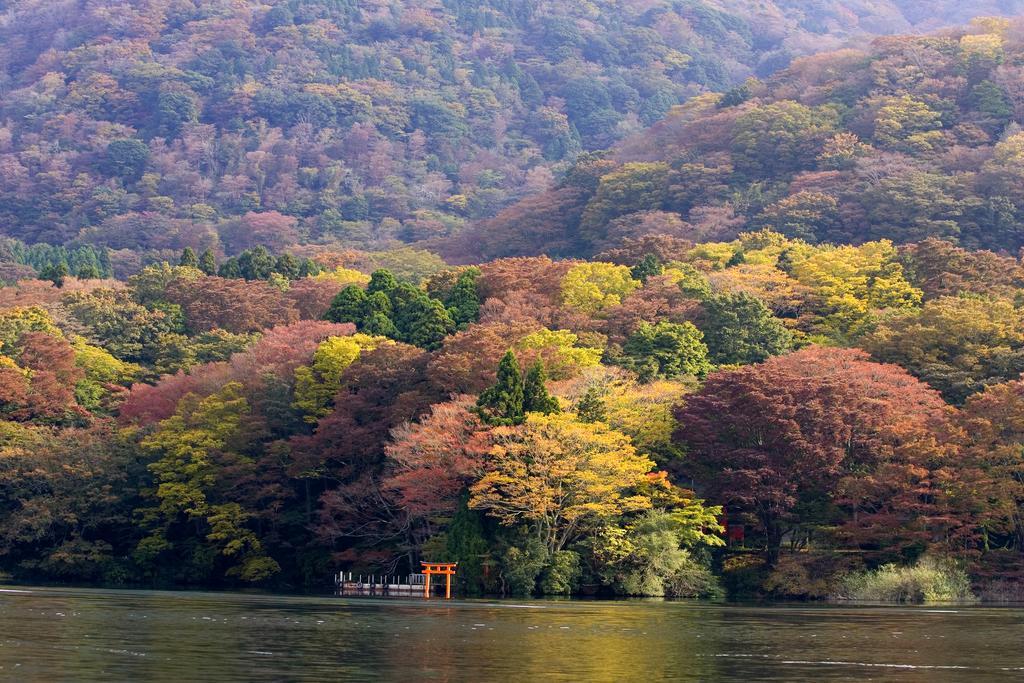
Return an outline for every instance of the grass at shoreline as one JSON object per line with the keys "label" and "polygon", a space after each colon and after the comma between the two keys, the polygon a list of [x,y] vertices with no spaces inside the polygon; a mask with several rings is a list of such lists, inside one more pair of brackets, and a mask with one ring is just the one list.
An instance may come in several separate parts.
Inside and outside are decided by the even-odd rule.
{"label": "grass at shoreline", "polygon": [[978,599],[971,590],[970,580],[966,572],[953,561],[925,557],[913,566],[884,565],[875,570],[849,574],[840,581],[835,599],[844,600],[905,604],[958,603],[977,603]]}

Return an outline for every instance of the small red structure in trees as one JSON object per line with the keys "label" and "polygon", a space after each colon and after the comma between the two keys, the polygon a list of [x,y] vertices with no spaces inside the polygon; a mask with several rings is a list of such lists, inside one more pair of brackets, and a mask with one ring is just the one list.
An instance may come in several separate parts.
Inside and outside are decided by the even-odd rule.
{"label": "small red structure in trees", "polygon": [[725,530],[725,537],[729,545],[742,545],[745,538],[745,526],[742,522],[730,521],[730,516],[727,509],[723,508],[722,514],[719,518],[719,522]]}

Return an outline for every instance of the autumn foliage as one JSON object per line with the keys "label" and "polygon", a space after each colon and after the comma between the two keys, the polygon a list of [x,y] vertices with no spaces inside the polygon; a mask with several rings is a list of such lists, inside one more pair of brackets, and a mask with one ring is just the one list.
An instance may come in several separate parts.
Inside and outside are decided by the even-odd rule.
{"label": "autumn foliage", "polygon": [[[15,1],[0,24],[0,213],[6,236],[0,240],[0,572],[19,580],[320,590],[336,570],[395,575],[417,571],[421,560],[457,560],[461,593],[696,596],[823,597],[847,573],[924,560],[961,566],[978,590],[1024,591],[1024,230],[1022,25],[995,17],[930,36],[894,37],[791,62],[823,37],[776,3],[726,12],[705,3],[515,3],[447,1],[425,11],[415,3],[112,2],[67,6]],[[845,39],[902,16],[903,2],[877,2],[857,21],[828,2],[803,10]],[[938,2],[931,13],[942,18],[965,4]]]}

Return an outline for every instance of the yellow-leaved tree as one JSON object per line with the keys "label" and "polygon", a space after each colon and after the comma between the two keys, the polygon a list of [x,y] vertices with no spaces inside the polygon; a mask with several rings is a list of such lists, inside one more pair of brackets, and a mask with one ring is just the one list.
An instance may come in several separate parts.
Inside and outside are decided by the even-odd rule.
{"label": "yellow-leaved tree", "polygon": [[600,366],[603,349],[579,345],[579,336],[568,330],[553,330],[542,328],[522,338],[514,347],[518,351],[534,352],[524,354],[528,365],[535,355],[543,360],[545,369],[550,377],[555,381],[578,375],[583,369]]}
{"label": "yellow-leaved tree", "polygon": [[590,530],[609,524],[623,515],[649,509],[653,500],[642,490],[655,463],[635,450],[629,437],[600,423],[581,423],[568,414],[530,414],[523,425],[516,427],[500,427],[493,430],[494,445],[488,457],[488,471],[471,489],[470,507],[481,510],[508,526],[523,524],[531,529],[551,555],[580,539]]}
{"label": "yellow-leaved tree", "polygon": [[110,393],[107,387],[111,385],[126,386],[143,373],[143,369],[138,365],[122,361],[102,348],[88,344],[86,340],[79,336],[73,336],[70,342],[75,353],[75,364],[84,371],[84,377],[77,382],[75,389],[76,400],[86,409],[95,411],[102,408]]}
{"label": "yellow-leaved tree", "polygon": [[824,301],[828,311],[821,331],[839,341],[846,341],[861,331],[873,312],[885,309],[906,309],[919,307],[923,293],[907,281],[895,247],[889,240],[882,240],[855,246],[825,246],[793,254],[788,267],[791,276],[801,283],[812,288]]}
{"label": "yellow-leaved tree", "polygon": [[954,297],[944,296],[925,303],[922,309],[899,311],[882,318],[875,329],[861,341],[861,345],[878,361],[898,364],[942,393],[949,402],[958,404],[987,386],[1018,378],[1024,367],[1024,313],[1013,301],[991,297],[965,296]]}
{"label": "yellow-leaved tree", "polygon": [[310,423],[315,423],[329,412],[332,399],[339,389],[341,376],[344,371],[357,360],[363,351],[372,350],[383,344],[395,344],[384,337],[371,336],[362,333],[343,337],[331,337],[322,342],[314,353],[311,366],[301,366],[295,370],[295,386],[293,407],[304,413],[304,420]]}
{"label": "yellow-leaved tree", "polygon": [[568,271],[562,281],[562,299],[565,304],[587,313],[596,313],[621,303],[622,299],[640,287],[641,283],[632,278],[630,268],[603,262],[579,263]]}
{"label": "yellow-leaved tree", "polygon": [[607,386],[607,393],[602,397],[603,420],[613,428],[630,436],[639,450],[656,458],[663,463],[678,455],[676,446],[673,442],[672,435],[677,426],[673,408],[684,401],[686,395],[695,389],[697,381],[689,377],[681,380],[657,380],[644,384],[633,381],[616,382]]}
{"label": "yellow-leaved tree", "polygon": [[338,266],[333,270],[324,271],[312,277],[317,280],[337,282],[342,287],[353,285],[364,287],[370,282],[370,277],[359,271],[341,266]]}
{"label": "yellow-leaved tree", "polygon": [[[140,442],[143,450],[158,457],[148,465],[156,484],[153,506],[140,510],[142,523],[150,532],[136,547],[135,559],[155,573],[163,560],[172,555],[188,556],[194,565],[212,571],[209,548],[234,561],[225,573],[251,583],[262,580],[280,571],[278,563],[266,554],[261,540],[249,523],[257,515],[232,498],[236,491],[223,485],[223,471],[244,472],[252,468],[252,460],[241,454],[246,436],[243,424],[251,412],[240,383],[230,382],[217,393],[203,398],[190,393],[182,399],[174,415],[160,422],[156,430]],[[192,540],[177,540],[183,536],[195,536]]]}

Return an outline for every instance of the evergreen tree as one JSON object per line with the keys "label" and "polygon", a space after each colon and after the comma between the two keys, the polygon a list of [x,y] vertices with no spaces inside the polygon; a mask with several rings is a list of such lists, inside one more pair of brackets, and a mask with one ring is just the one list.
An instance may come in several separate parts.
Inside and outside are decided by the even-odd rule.
{"label": "evergreen tree", "polygon": [[477,288],[477,282],[480,272],[477,267],[467,269],[460,274],[454,286],[446,298],[445,305],[455,323],[461,328],[477,321],[479,315],[480,303]]}
{"label": "evergreen tree", "polygon": [[[431,298],[422,290],[408,283],[401,283],[392,288],[388,293],[392,306],[391,318],[399,332],[399,340],[430,350],[439,348],[444,338],[455,330],[455,324],[448,312],[440,302]],[[378,289],[373,296],[384,293]]]}
{"label": "evergreen tree", "polygon": [[586,391],[576,404],[577,419],[581,422],[587,423],[604,422],[607,416],[607,412],[602,398],[603,392],[595,385],[591,385]]}
{"label": "evergreen tree", "polygon": [[735,107],[749,100],[752,94],[751,88],[749,83],[744,83],[726,92],[718,102],[717,107],[722,108]]}
{"label": "evergreen tree", "polygon": [[364,312],[364,317],[369,317],[376,314],[380,314],[390,319],[393,314],[393,307],[390,298],[383,292],[375,292],[367,297]]}
{"label": "evergreen tree", "polygon": [[41,270],[38,277],[43,280],[47,280],[53,283],[58,288],[63,287],[65,280],[69,273],[68,265],[63,260],[55,263],[48,265]]}
{"label": "evergreen tree", "polygon": [[439,349],[445,338],[455,330],[455,324],[448,312],[440,302],[429,297],[424,292],[418,297],[412,300],[399,314],[398,310],[393,320],[399,332],[401,341],[429,350]]}
{"label": "evergreen tree", "polygon": [[361,325],[365,316],[367,305],[367,295],[365,291],[356,285],[349,285],[336,295],[332,301],[330,306],[324,315],[325,320],[337,323],[349,322]]}
{"label": "evergreen tree", "polygon": [[523,412],[534,412],[546,414],[560,412],[560,407],[557,399],[549,394],[546,387],[546,373],[542,361],[538,358],[528,371],[525,377],[523,393]]}
{"label": "evergreen tree", "polygon": [[777,259],[776,268],[787,275],[792,277],[794,267],[793,250],[788,247],[781,251]]}
{"label": "evergreen tree", "polygon": [[642,323],[624,344],[622,363],[637,372],[642,382],[657,377],[671,378],[680,375],[704,376],[711,368],[708,358],[708,348],[704,343],[702,334],[690,321],[679,324],[661,321],[656,324]]}
{"label": "evergreen tree", "polygon": [[275,272],[290,280],[296,280],[300,275],[300,271],[301,265],[298,259],[290,254],[286,253],[278,257],[274,266],[274,272]]}
{"label": "evergreen tree", "polygon": [[645,282],[651,276],[661,275],[665,270],[656,255],[649,253],[631,269],[632,278]]}
{"label": "evergreen tree", "polygon": [[360,330],[368,335],[383,336],[396,340],[401,338],[401,334],[392,319],[393,309],[391,301],[384,292],[378,291],[366,297],[362,307],[362,314],[359,323]]}
{"label": "evergreen tree", "polygon": [[102,277],[113,277],[113,270],[111,264],[110,265],[109,251],[106,247],[97,250],[97,261],[100,271]]}
{"label": "evergreen tree", "polygon": [[486,591],[484,583],[484,559],[492,546],[487,540],[483,514],[468,507],[469,493],[464,491],[446,534],[446,558],[459,563],[456,578],[461,594],[478,595]]}
{"label": "evergreen tree", "polygon": [[135,182],[140,178],[149,159],[150,150],[145,142],[131,138],[113,140],[107,145],[105,157],[100,163],[100,168],[110,176],[120,178],[127,182]]}
{"label": "evergreen tree", "polygon": [[179,259],[179,265],[184,267],[199,268],[199,260],[194,250],[190,247],[185,247],[183,250]]}
{"label": "evergreen tree", "polygon": [[394,339],[399,339],[400,335],[398,330],[390,318],[385,314],[378,312],[373,312],[367,316],[360,327],[360,330],[366,334],[377,336],[382,336]]}
{"label": "evergreen tree", "polygon": [[81,279],[97,278],[102,277],[96,249],[91,246],[84,246],[65,251],[69,272],[74,274]]}
{"label": "evergreen tree", "polygon": [[478,413],[485,422],[492,425],[521,425],[525,418],[523,405],[524,401],[524,393],[523,380],[518,361],[510,349],[502,358],[498,366],[496,383],[480,394],[477,403]]}
{"label": "evergreen tree", "polygon": [[242,277],[241,272],[237,258],[233,257],[221,264],[217,271],[217,276],[224,278],[236,279]]}
{"label": "evergreen tree", "polygon": [[99,269],[94,263],[86,263],[79,268],[76,274],[76,277],[83,280],[90,279],[97,279],[101,277]]}
{"label": "evergreen tree", "polygon": [[726,263],[726,268],[730,268],[736,266],[744,264],[746,260],[745,254],[741,251],[736,251],[730,258]]}
{"label": "evergreen tree", "polygon": [[1013,119],[1014,109],[1013,101],[1002,87],[990,80],[983,80],[975,86],[971,92],[969,100],[971,105],[981,114],[982,123],[989,131],[998,133]]}
{"label": "evergreen tree", "polygon": [[713,295],[705,300],[701,326],[711,361],[718,365],[731,364],[749,364],[762,362],[770,357],[784,353],[792,347],[792,334],[760,299],[745,293],[724,293]]}
{"label": "evergreen tree", "polygon": [[238,266],[240,275],[247,280],[267,280],[274,271],[278,261],[262,245],[242,252],[238,258]]}
{"label": "evergreen tree", "polygon": [[204,250],[199,259],[198,268],[207,275],[214,275],[217,271],[216,257],[209,248]]}
{"label": "evergreen tree", "polygon": [[299,277],[308,277],[317,275],[323,272],[323,267],[317,262],[309,258],[303,258],[300,263],[299,272]]}
{"label": "evergreen tree", "polygon": [[398,283],[393,274],[388,269],[377,269],[371,275],[371,279],[366,290],[368,294],[373,294],[377,292],[382,292],[390,296],[393,291],[398,287]]}

